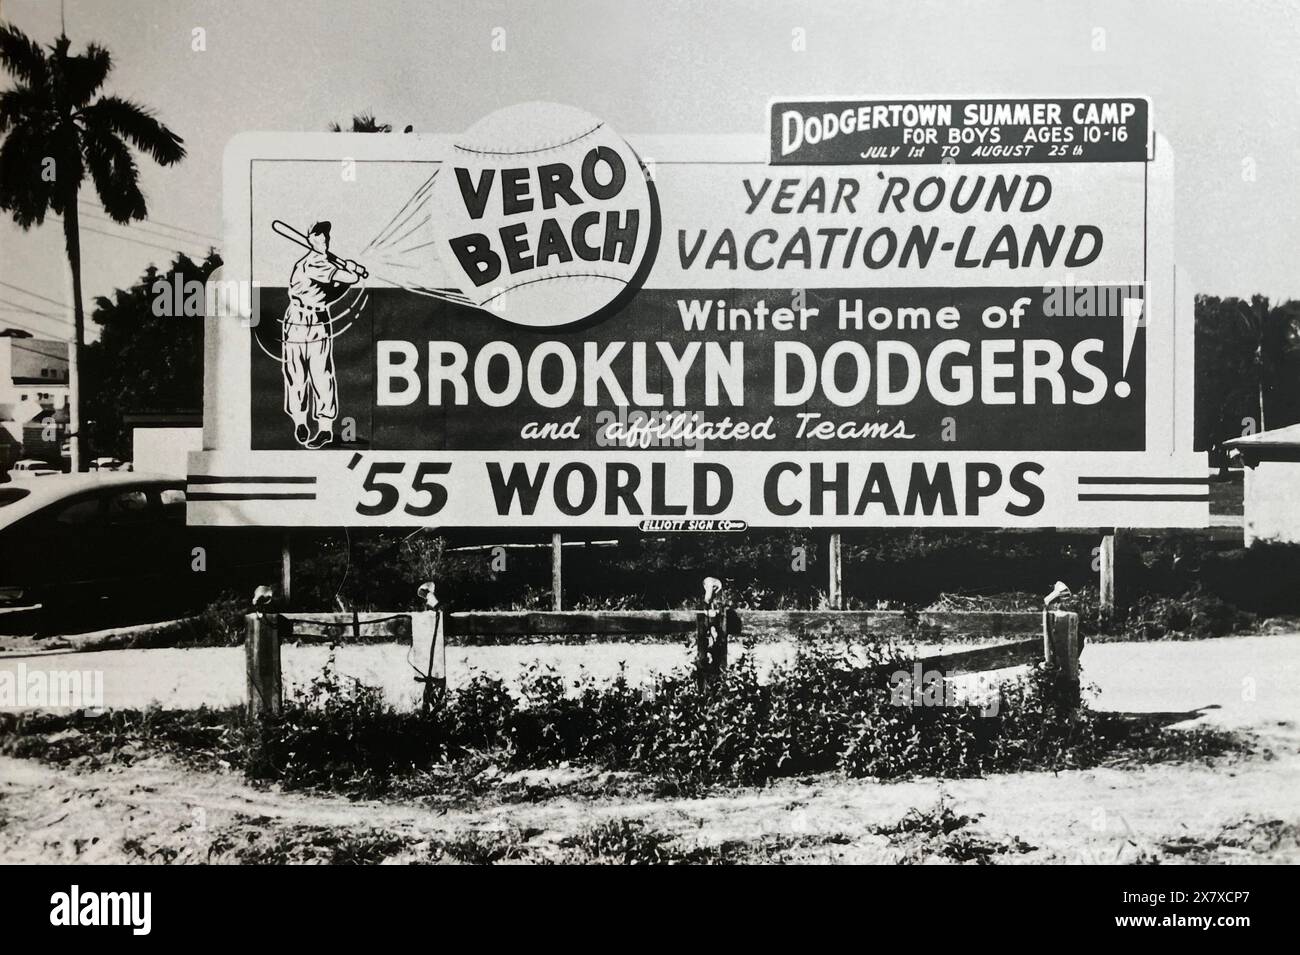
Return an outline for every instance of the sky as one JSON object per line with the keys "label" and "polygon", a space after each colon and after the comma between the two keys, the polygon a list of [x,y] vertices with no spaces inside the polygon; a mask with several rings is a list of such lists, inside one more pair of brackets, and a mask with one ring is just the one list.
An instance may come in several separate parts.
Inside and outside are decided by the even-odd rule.
{"label": "sky", "polygon": [[[603,118],[621,133],[763,133],[769,98],[816,95],[1150,96],[1156,129],[1171,142],[1176,159],[1176,257],[1200,293],[1300,297],[1300,0],[1203,0],[871,2],[713,2],[538,0],[459,2],[409,0],[0,0],[0,18],[45,43],[58,36],[61,13],[75,48],[93,40],[110,48],[116,64],[105,90],[146,104],[185,141],[189,158],[168,170],[140,160],[151,221],[127,229],[88,217],[83,222],[84,288],[88,301],[134,282],[150,262],[165,263],[173,246],[200,253],[221,237],[221,159],[226,140],[244,130],[319,130],[366,110],[399,128],[455,134],[500,106],[536,98],[571,103]],[[5,217],[0,230],[0,325],[14,319],[51,336],[67,337],[69,282],[58,220],[24,233]],[[201,29],[206,49],[194,50],[195,29]],[[795,30],[803,30],[804,50],[793,49]],[[82,198],[97,206],[89,185]]]}

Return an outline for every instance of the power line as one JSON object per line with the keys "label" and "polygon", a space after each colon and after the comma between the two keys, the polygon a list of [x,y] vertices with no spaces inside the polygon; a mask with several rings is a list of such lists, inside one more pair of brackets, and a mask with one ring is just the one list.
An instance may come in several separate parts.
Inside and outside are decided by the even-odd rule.
{"label": "power line", "polygon": [[[164,222],[152,218],[145,220],[153,225],[192,234],[208,240],[219,241],[218,239],[210,234]],[[79,205],[93,212],[98,211],[98,207],[84,200],[79,200]],[[122,225],[122,223],[118,223],[110,218],[109,221],[112,221],[116,224]]]}
{"label": "power line", "polygon": [[67,308],[66,303],[43,295],[13,284],[2,281],[0,281],[0,285],[42,300],[58,306],[61,308]]}
{"label": "power line", "polygon": [[26,307],[14,305],[0,305],[0,312],[16,312],[26,314],[39,315],[43,317],[53,317],[52,313],[38,312]]}
{"label": "power line", "polygon": [[[34,348],[29,345],[20,343],[28,340],[9,337],[12,347],[29,352],[54,361],[66,360],[66,353],[62,355],[56,354],[52,355],[40,349]],[[49,379],[41,379],[55,385],[62,383],[56,381],[49,381]],[[69,344],[71,343],[63,340],[58,340],[62,344]]]}
{"label": "power line", "polygon": [[12,307],[14,310],[18,310],[32,315],[54,320],[71,323],[66,317],[27,307],[8,299],[0,299],[0,303]]}
{"label": "power line", "polygon": [[[182,252],[189,254],[192,250],[175,246],[166,246],[140,239],[120,233],[95,228],[89,225],[78,223],[79,230],[135,243],[140,245],[172,252],[173,254]],[[200,244],[194,240],[184,239],[180,237],[160,235],[179,244],[192,246]],[[117,224],[107,220],[112,224]]]}
{"label": "power line", "polygon": [[[7,318],[0,320],[0,324],[6,327],[13,326],[21,328],[36,335],[49,335],[57,337],[59,333],[47,329],[43,329],[36,326],[30,325],[13,318]],[[67,340],[61,338],[58,340]]]}
{"label": "power line", "polygon": [[195,232],[193,234],[198,238],[190,238],[153,228],[148,226],[159,226],[169,228],[165,224],[147,220],[149,225],[130,223],[120,223],[110,217],[91,214],[83,210],[79,215],[97,222],[115,226],[130,231],[141,231],[175,241],[184,241],[192,244],[209,243],[217,244],[221,241],[213,236]]}
{"label": "power line", "polygon": [[[188,255],[191,250],[148,242],[144,240],[83,225],[79,227],[85,231],[161,250],[176,254],[184,253]],[[178,242],[183,241],[177,238]]]}
{"label": "power line", "polygon": [[[34,326],[28,325],[15,319],[4,319],[1,324],[7,326],[13,326],[32,333],[35,335],[49,335],[54,333],[44,330]],[[64,339],[57,339],[61,341],[68,341]]]}
{"label": "power line", "polygon": [[[86,214],[86,217],[96,221],[119,227],[129,232],[138,231],[173,241],[180,242],[186,242],[193,245],[201,244],[200,240],[188,239],[153,229],[143,225],[130,225],[117,222],[111,218]],[[202,242],[216,242],[217,240],[205,237]]]}

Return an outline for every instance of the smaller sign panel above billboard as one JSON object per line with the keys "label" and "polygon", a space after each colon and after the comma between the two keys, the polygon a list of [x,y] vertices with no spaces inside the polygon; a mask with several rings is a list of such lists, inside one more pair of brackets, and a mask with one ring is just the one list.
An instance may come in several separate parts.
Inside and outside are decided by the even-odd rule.
{"label": "smaller sign panel above billboard", "polygon": [[1149,157],[1149,104],[1145,98],[1067,98],[1061,99],[827,99],[774,101],[770,112],[771,160],[772,165],[813,165],[979,163],[1140,162]]}

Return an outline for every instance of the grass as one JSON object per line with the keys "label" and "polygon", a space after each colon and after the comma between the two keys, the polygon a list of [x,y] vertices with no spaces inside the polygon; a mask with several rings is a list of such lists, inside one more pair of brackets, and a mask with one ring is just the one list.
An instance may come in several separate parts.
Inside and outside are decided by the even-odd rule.
{"label": "grass", "polygon": [[[634,818],[619,817],[593,824],[557,840],[543,838],[541,831],[509,827],[478,831],[463,835],[396,833],[377,828],[367,829],[298,825],[275,827],[262,818],[243,817],[214,835],[207,848],[207,860],[248,864],[378,864],[382,863],[484,865],[515,863],[548,864],[655,865],[727,865],[781,861],[791,853],[849,843],[851,838],[839,832],[820,836],[766,835],[753,840],[731,840],[716,844],[696,844]],[[134,852],[143,861],[170,861],[165,853],[140,845]]]}
{"label": "grass", "polygon": [[887,836],[890,843],[901,850],[900,863],[920,863],[934,858],[960,863],[990,864],[999,855],[1028,853],[1036,848],[1015,836],[1011,840],[999,842],[972,834],[965,828],[978,818],[957,813],[945,797],[941,797],[938,803],[929,810],[913,809],[895,824],[875,828],[876,834]]}

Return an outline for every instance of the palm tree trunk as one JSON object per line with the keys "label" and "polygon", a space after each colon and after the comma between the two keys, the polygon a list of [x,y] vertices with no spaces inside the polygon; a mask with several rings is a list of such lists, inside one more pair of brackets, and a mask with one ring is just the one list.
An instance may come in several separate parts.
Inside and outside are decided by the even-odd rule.
{"label": "palm tree trunk", "polygon": [[71,471],[75,473],[83,470],[83,448],[81,434],[80,379],[80,369],[84,339],[84,311],[82,294],[79,231],[77,204],[77,183],[71,186],[69,197],[65,204],[63,219],[66,247],[70,269],[73,297],[74,325],[74,339],[69,350],[69,421],[71,464]]}

